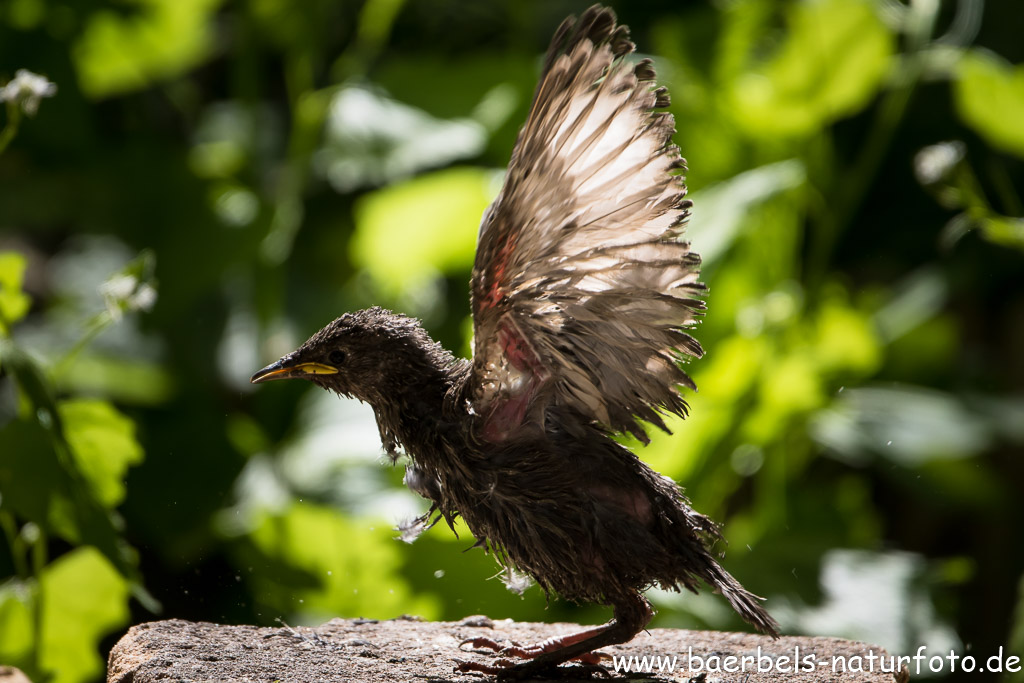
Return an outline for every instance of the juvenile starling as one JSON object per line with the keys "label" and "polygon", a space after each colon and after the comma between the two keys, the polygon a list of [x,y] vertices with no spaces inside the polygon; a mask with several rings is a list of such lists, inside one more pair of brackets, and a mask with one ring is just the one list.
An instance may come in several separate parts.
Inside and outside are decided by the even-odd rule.
{"label": "juvenile starling", "polygon": [[345,314],[315,334],[297,350],[253,375],[252,382],[298,377],[372,405],[385,449],[395,457],[400,447],[409,457],[405,483],[432,504],[408,531],[415,533],[443,518],[450,524],[460,515],[476,539],[506,567],[530,574],[544,589],[568,599],[612,605],[614,616],[606,625],[533,645],[504,647],[484,638],[470,642],[527,660],[514,666],[505,658],[488,665],[464,663],[459,668],[516,677],[536,674],[572,659],[596,664],[595,649],[631,640],[654,615],[642,591],[651,586],[696,591],[701,580],[723,595],[737,612],[760,631],[777,636],[777,624],[752,595],[718,564],[710,548],[720,534],[714,522],[693,510],[677,484],[654,471],[611,437],[627,432],[646,444],[645,422],[666,430],[662,414],[687,414],[680,387],[696,388],[679,363],[704,352],[688,331],[703,312],[705,286],[698,281],[700,258],[681,237],[690,207],[682,174],[686,164],[670,138],[675,131],[666,90],[656,86],[650,60],[627,61],[634,46],[611,10],[597,6],[562,23],[552,40],[529,114],[515,146],[503,188],[482,219],[471,285],[475,337],[473,361],[456,358],[429,337],[416,320],[378,308]]}

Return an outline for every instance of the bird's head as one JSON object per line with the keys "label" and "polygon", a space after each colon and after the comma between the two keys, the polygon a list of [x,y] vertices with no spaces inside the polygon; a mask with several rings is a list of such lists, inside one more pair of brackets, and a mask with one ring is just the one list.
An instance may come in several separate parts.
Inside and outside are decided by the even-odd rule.
{"label": "bird's head", "polygon": [[414,377],[422,364],[421,358],[434,344],[414,319],[375,307],[343,315],[327,325],[294,351],[255,373],[250,381],[255,384],[277,379],[298,378],[309,380],[326,389],[372,403],[395,394]]}

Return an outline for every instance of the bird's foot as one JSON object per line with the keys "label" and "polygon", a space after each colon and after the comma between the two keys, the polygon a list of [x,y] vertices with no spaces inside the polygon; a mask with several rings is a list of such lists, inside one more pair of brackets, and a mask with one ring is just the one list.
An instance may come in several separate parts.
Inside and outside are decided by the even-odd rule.
{"label": "bird's foot", "polygon": [[456,666],[454,670],[460,673],[480,673],[497,676],[514,667],[515,663],[511,660],[505,659],[496,659],[490,664],[485,664],[477,662],[455,659]]}
{"label": "bird's foot", "polygon": [[[467,644],[476,649],[482,648],[492,650],[501,657],[488,664],[464,661],[459,661],[456,672],[475,672],[493,675],[503,680],[533,678],[541,675],[554,677],[569,676],[578,677],[581,673],[589,675],[596,673],[605,676],[611,675],[600,663],[611,658],[605,653],[594,651],[586,651],[567,658],[561,651],[583,639],[580,634],[550,638],[537,644],[524,646],[511,641],[500,642],[486,637],[469,638],[460,643],[460,647]],[[565,661],[577,661],[581,666],[559,667]],[[516,657],[528,661],[515,663],[508,657]]]}
{"label": "bird's foot", "polygon": [[[503,656],[508,656],[532,660],[550,652],[554,652],[565,647],[567,643],[565,638],[551,638],[536,644],[523,646],[511,641],[505,641],[506,644],[484,637],[468,638],[460,643],[460,648],[465,645],[470,645],[475,649],[484,648],[492,650]],[[570,659],[574,661],[578,661],[585,665],[598,666],[603,661],[609,660],[610,656],[604,652],[586,652]]]}

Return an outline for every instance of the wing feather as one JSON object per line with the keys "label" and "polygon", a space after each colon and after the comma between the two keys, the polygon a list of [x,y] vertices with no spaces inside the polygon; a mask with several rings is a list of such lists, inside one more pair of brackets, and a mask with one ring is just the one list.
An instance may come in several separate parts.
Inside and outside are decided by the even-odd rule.
{"label": "wing feather", "polygon": [[700,344],[687,332],[702,312],[704,287],[698,280],[700,258],[680,239],[690,206],[680,171],[686,166],[671,138],[674,128],[665,89],[654,86],[655,73],[648,59],[632,64],[625,59],[634,49],[625,26],[618,26],[611,10],[593,6],[578,19],[563,22],[551,45],[529,115],[515,146],[504,187],[482,221],[473,278],[474,341],[473,407],[484,419],[483,438],[500,441],[542,424],[548,408],[558,405],[612,430],[629,432],[645,440],[644,421],[665,429],[661,411],[683,415],[688,410],[679,386],[696,388],[679,363],[702,354]]}

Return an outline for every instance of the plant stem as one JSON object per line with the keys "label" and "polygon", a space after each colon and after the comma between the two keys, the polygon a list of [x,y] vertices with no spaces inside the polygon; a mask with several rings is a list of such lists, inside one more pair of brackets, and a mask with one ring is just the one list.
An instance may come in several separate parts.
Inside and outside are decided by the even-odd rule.
{"label": "plant stem", "polygon": [[875,179],[888,151],[893,138],[902,120],[925,67],[924,51],[933,32],[938,5],[933,2],[922,2],[914,13],[912,22],[908,21],[908,48],[897,76],[897,82],[885,96],[878,109],[870,131],[859,156],[850,170],[845,174],[832,209],[825,211],[818,225],[817,234],[811,246],[812,254],[808,261],[808,289],[815,289],[821,282],[830,267],[829,263],[836,243],[848,226]]}
{"label": "plant stem", "polygon": [[113,322],[113,317],[107,312],[102,312],[94,317],[89,323],[85,332],[54,366],[52,372],[52,377],[57,378],[61,376],[79,353],[91,343],[101,333]]}
{"label": "plant stem", "polygon": [[29,578],[29,570],[23,550],[23,541],[20,539],[17,524],[12,514],[6,511],[0,511],[0,527],[2,527],[10,550],[12,559],[17,575],[23,579]]}
{"label": "plant stem", "polygon": [[7,116],[7,121],[5,126],[0,133],[0,152],[1,154],[16,135],[21,121],[21,108],[13,101],[8,101],[6,106]]}

